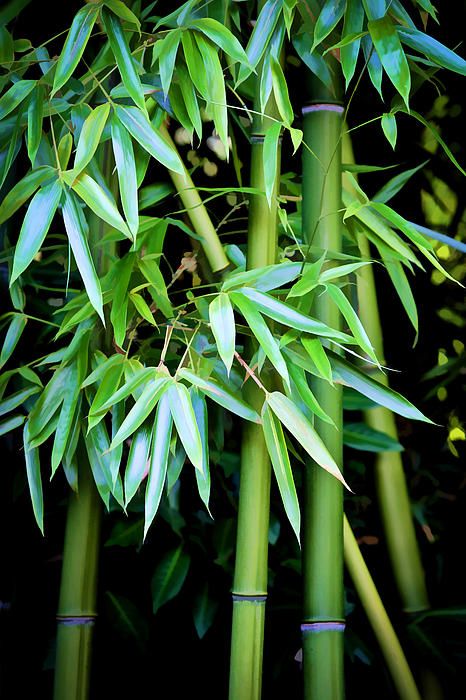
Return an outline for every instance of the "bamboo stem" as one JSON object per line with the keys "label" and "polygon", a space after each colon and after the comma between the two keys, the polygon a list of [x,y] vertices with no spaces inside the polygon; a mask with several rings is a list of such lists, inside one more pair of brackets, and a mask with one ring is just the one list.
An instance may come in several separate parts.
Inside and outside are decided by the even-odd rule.
{"label": "bamboo stem", "polygon": [[[307,700],[338,699],[344,697],[343,644],[344,623],[343,592],[343,496],[341,483],[313,462],[308,461],[305,472],[303,558],[304,593],[303,618],[303,651],[304,695]],[[341,249],[341,221],[338,212],[341,205],[341,176],[340,139],[343,109],[337,100],[317,81],[311,80],[309,104],[303,108],[304,139],[314,153],[303,150],[303,236],[308,244],[336,252]],[[341,386],[332,387],[324,380],[314,380],[313,390],[322,408],[332,418],[335,427],[316,419],[314,426],[338,465],[342,465],[342,411]],[[340,326],[340,316],[338,310],[327,302],[326,294],[321,294],[314,302],[313,315],[337,330]]]}
{"label": "bamboo stem", "polygon": [[344,521],[344,548],[345,562],[359,597],[375,634],[396,688],[399,700],[420,700],[421,697],[397,636],[384,607],[348,521],[345,516]]}

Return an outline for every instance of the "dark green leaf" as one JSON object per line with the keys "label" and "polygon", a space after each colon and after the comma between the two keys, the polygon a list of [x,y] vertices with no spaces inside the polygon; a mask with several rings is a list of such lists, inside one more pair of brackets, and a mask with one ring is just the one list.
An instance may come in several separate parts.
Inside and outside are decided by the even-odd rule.
{"label": "dark green leaf", "polygon": [[396,27],[401,41],[412,49],[416,50],[424,54],[429,59],[438,65],[462,75],[466,75],[466,61],[454,52],[446,47],[431,36],[411,27],[400,27]]}
{"label": "dark green leaf", "polygon": [[39,147],[42,136],[43,110],[44,100],[44,88],[40,85],[37,86],[33,93],[29,104],[28,111],[27,144],[28,155],[32,165],[34,165],[35,158]]}
{"label": "dark green leaf", "polygon": [[245,51],[250,67],[243,64],[240,67],[237,80],[237,86],[247,78],[252,69],[256,68],[268,44],[276,25],[282,10],[282,4],[281,0],[267,0],[262,7]]}
{"label": "dark green leaf", "polygon": [[36,521],[43,535],[44,534],[43,523],[44,506],[43,501],[42,481],[41,476],[39,454],[38,448],[31,448],[27,422],[24,427],[23,434],[24,453],[26,465],[26,469],[29,488],[34,513]]}
{"label": "dark green leaf", "polygon": [[327,37],[336,26],[345,13],[346,0],[325,0],[315,25],[313,45],[311,51],[314,52],[315,48]]}
{"label": "dark green leaf", "polygon": [[400,191],[413,175],[423,168],[429,161],[427,160],[414,168],[402,172],[389,180],[376,194],[372,199],[372,201],[386,203]]}
{"label": "dark green leaf", "polygon": [[27,318],[24,314],[13,314],[13,315],[6,334],[2,347],[0,355],[0,368],[4,366],[13,353],[16,346],[24,330],[27,323]]}
{"label": "dark green leaf", "polygon": [[42,183],[54,175],[54,171],[48,166],[42,166],[39,168],[32,170],[16,183],[5,197],[0,206],[0,225],[12,216],[29,198]]}
{"label": "dark green leaf", "polygon": [[374,45],[384,69],[393,85],[402,97],[409,111],[409,95],[411,84],[411,78],[409,66],[395,26],[393,22],[388,16],[368,22],[368,28]]}
{"label": "dark green leaf", "polygon": [[195,598],[192,609],[195,628],[200,639],[203,638],[212,625],[218,608],[218,601],[210,595],[209,588],[209,584],[203,581],[201,589]]}
{"label": "dark green leaf", "polygon": [[113,439],[110,448],[113,449],[125,440],[135,432],[145,420],[155,407],[160,397],[166,389],[167,385],[170,380],[166,377],[159,377],[149,382],[131,410],[126,417],[117,433]]}
{"label": "dark green leaf", "polygon": [[[355,34],[359,34],[363,29],[364,11],[360,0],[347,0],[343,27],[342,38]],[[347,88],[355,72],[358,57],[360,49],[360,39],[355,39],[354,41],[340,48],[340,56],[342,69],[345,79]]]}
{"label": "dark green leaf", "polygon": [[0,99],[0,120],[2,120],[16,108],[30,93],[36,85],[36,80],[20,80],[15,83],[4,93]]}
{"label": "dark green leaf", "polygon": [[370,427],[364,423],[345,423],[343,433],[343,443],[350,447],[364,451],[377,452],[401,452],[403,448],[398,441],[386,434]]}
{"label": "dark green leaf", "polygon": [[177,548],[169,551],[162,559],[156,568],[151,583],[153,610],[154,615],[165,603],[177,596],[181,589],[186,578],[190,564],[190,558],[181,545]]}

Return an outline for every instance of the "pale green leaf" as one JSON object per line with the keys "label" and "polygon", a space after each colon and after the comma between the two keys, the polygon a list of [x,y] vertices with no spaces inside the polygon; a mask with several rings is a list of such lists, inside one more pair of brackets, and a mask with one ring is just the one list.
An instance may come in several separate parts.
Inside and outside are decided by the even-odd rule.
{"label": "pale green leaf", "polygon": [[82,127],[77,146],[74,167],[72,171],[74,176],[77,177],[93,158],[101,139],[102,135],[110,110],[110,103],[107,102],[94,108],[84,122]]}
{"label": "pale green leaf", "polygon": [[203,465],[203,461],[202,442],[188,389],[182,384],[175,382],[168,388],[167,393],[169,401],[170,409],[177,432],[189,459],[196,468],[202,471]]}
{"label": "pale green leaf", "polygon": [[220,293],[209,305],[209,318],[212,330],[220,356],[225,365],[228,375],[230,372],[233,361],[235,349],[235,337],[236,329],[234,315],[231,303],[228,295],[224,293]]}
{"label": "pale green leaf", "polygon": [[100,8],[98,4],[90,3],[82,7],[75,16],[57,64],[54,78],[53,91],[52,95],[57,92],[69,79],[77,66],[82,56],[90,36]]}

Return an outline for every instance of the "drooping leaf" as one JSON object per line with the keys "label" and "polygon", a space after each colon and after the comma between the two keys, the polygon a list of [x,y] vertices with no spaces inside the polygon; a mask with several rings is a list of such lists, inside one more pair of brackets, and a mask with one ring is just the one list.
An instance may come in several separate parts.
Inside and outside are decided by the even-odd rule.
{"label": "drooping leaf", "polygon": [[194,625],[199,638],[202,639],[205,635],[212,625],[218,608],[218,603],[216,599],[210,595],[210,590],[208,582],[203,582],[200,590],[194,600],[192,609]]}
{"label": "drooping leaf", "polygon": [[401,263],[395,260],[384,260],[385,266],[393,284],[393,286],[401,301],[410,321],[412,324],[416,333],[418,333],[418,316],[416,303],[409,283],[405,272]]}
{"label": "drooping leaf", "polygon": [[220,293],[209,305],[209,318],[212,330],[220,356],[225,365],[228,374],[230,373],[235,351],[235,339],[236,329],[233,309],[228,295],[224,293]]}
{"label": "drooping leaf", "polygon": [[122,0],[104,0],[104,4],[115,14],[122,20],[135,25],[138,31],[140,32],[140,22],[138,18]]}
{"label": "drooping leaf", "polygon": [[173,75],[178,48],[181,41],[181,35],[182,33],[180,29],[175,29],[168,32],[164,39],[154,44],[153,62],[157,57],[159,61],[159,66],[160,78],[164,94],[168,96]]}
{"label": "drooping leaf", "polygon": [[188,389],[181,383],[175,382],[168,388],[167,392],[170,409],[177,432],[188,457],[194,466],[201,471],[203,467],[203,460],[202,443],[200,434]]}
{"label": "drooping leaf", "polygon": [[151,586],[152,593],[153,613],[156,614],[160,607],[178,595],[185,581],[190,565],[190,557],[184,550],[182,544],[178,548],[171,550],[164,556],[157,566],[152,579]]}
{"label": "drooping leaf", "polygon": [[398,34],[402,42],[411,48],[424,54],[430,60],[440,66],[462,75],[466,75],[466,61],[456,53],[449,49],[431,36],[412,27],[402,27],[397,27]]}
{"label": "drooping leaf", "polygon": [[13,353],[27,324],[27,318],[24,314],[14,313],[5,336],[0,354],[0,369],[4,366]]}
{"label": "drooping leaf", "polygon": [[379,56],[375,49],[374,45],[370,36],[368,35],[362,37],[361,42],[365,59],[367,63],[367,67],[372,84],[375,88],[383,101],[382,88],[382,80],[383,70],[381,61]]}
{"label": "drooping leaf", "polygon": [[135,66],[135,60],[132,56],[119,18],[105,8],[103,8],[101,14],[112,52],[116,60],[117,65],[124,84],[130,96],[142,112],[146,112],[145,100],[140,79]]}
{"label": "drooping leaf", "polygon": [[193,20],[188,24],[189,28],[194,29],[202,33],[215,44],[214,45],[220,47],[232,60],[241,64],[248,65],[248,59],[246,54],[240,43],[232,33],[222,24],[218,21],[209,17]]}
{"label": "drooping leaf", "polygon": [[392,147],[394,150],[396,146],[397,136],[397,124],[395,115],[392,113],[383,113],[381,120],[381,124],[383,132],[386,138]]}
{"label": "drooping leaf", "polygon": [[300,538],[300,508],[287,448],[283,431],[280,421],[276,417],[266,401],[265,400],[262,411],[262,421],[265,440],[285,510],[287,516],[299,542]]}
{"label": "drooping leaf", "polygon": [[102,292],[99,278],[96,271],[87,239],[88,227],[82,211],[72,191],[66,192],[62,210],[65,227],[70,245],[79,271],[91,304],[105,325],[103,310]]}
{"label": "drooping leaf", "polygon": [[29,172],[20,180],[16,183],[4,198],[0,206],[0,225],[7,220],[22,206],[42,183],[54,175],[54,171],[48,166],[42,166]]}
{"label": "drooping leaf", "polygon": [[278,0],[266,0],[258,16],[252,33],[246,48],[246,53],[250,68],[244,64],[240,66],[236,84],[237,86],[245,80],[250,73],[250,70],[256,68],[268,44],[279,18],[282,8],[282,3]]}
{"label": "drooping leaf", "polygon": [[[99,413],[109,409],[114,405],[124,400],[130,395],[134,395],[136,399],[140,397],[136,394],[140,390],[142,385],[145,385],[139,395],[148,387],[150,383],[160,378],[155,368],[151,367],[145,368],[142,367],[134,371],[130,377],[123,386],[118,389],[108,400],[99,407]],[[126,373],[127,367],[125,367],[125,375]]]}
{"label": "drooping leaf", "polygon": [[112,143],[118,177],[121,201],[124,213],[130,230],[135,242],[139,226],[137,177],[133,146],[129,135],[126,129],[122,127],[121,123],[113,116],[111,123],[111,127]]}
{"label": "drooping leaf", "polygon": [[382,186],[378,192],[372,197],[372,201],[386,203],[400,191],[413,175],[423,168],[424,168],[428,161],[424,161],[419,165],[411,169],[406,170],[390,179],[386,184]]}
{"label": "drooping leaf", "polygon": [[63,457],[72,428],[75,414],[78,404],[80,391],[80,387],[78,363],[74,362],[70,367],[69,380],[67,390],[64,395],[64,399],[61,408],[55,432],[51,458],[52,478]]}
{"label": "drooping leaf", "polygon": [[0,99],[0,120],[2,120],[9,114],[29,95],[36,85],[36,80],[19,80],[12,85],[2,96]]}
{"label": "drooping leaf", "polygon": [[327,286],[327,292],[331,298],[338,307],[341,313],[345,319],[351,331],[359,346],[374,362],[378,363],[373,347],[364,327],[357,314],[343,291],[335,285],[331,284]]}
{"label": "drooping leaf", "polygon": [[205,398],[200,394],[196,388],[191,387],[190,394],[197,425],[198,425],[202,446],[202,470],[195,469],[195,473],[198,490],[200,496],[210,515],[209,504],[211,482],[209,460],[208,425],[208,416]]}
{"label": "drooping leaf", "polygon": [[319,375],[331,384],[332,382],[332,377],[331,366],[324,348],[323,347],[321,341],[317,339],[313,339],[302,337],[301,341],[305,349],[313,363]]}
{"label": "drooping leaf", "polygon": [[302,368],[290,363],[289,367],[289,371],[291,382],[291,391],[289,395],[295,400],[297,394],[306,409],[302,411],[310,418],[317,417],[323,421],[332,425],[334,424],[332,420],[324,411],[318,402],[311,390],[305,373]]}
{"label": "drooping leaf", "polygon": [[152,436],[152,426],[148,423],[142,425],[132,437],[130,449],[124,477],[125,507],[126,508],[138,489],[148,471],[149,466],[148,462]]}
{"label": "drooping leaf", "polygon": [[57,64],[54,78],[53,91],[52,95],[58,91],[69,79],[77,66],[83,54],[99,12],[100,7],[98,4],[90,3],[82,7],[75,16]]}
{"label": "drooping leaf", "polygon": [[222,286],[222,291],[228,291],[234,288],[244,286],[251,286],[260,291],[266,292],[270,290],[278,288],[294,280],[299,274],[302,268],[302,264],[297,262],[283,262],[285,263],[276,264],[253,269],[244,272],[232,273],[227,276]]}
{"label": "drooping leaf", "polygon": [[226,94],[224,76],[217,49],[199,33],[195,33],[195,41],[199,48],[204,66],[204,70],[208,78],[208,94],[207,96],[208,108],[212,113],[216,130],[220,139],[226,148],[227,160],[229,152],[228,135],[228,118]]}
{"label": "drooping leaf", "polygon": [[403,450],[402,445],[396,440],[385,433],[374,429],[363,423],[349,423],[345,422],[343,433],[343,443],[350,447],[364,451],[375,452],[399,452]]}
{"label": "drooping leaf", "polygon": [[44,101],[44,88],[40,85],[37,86],[33,93],[29,104],[28,111],[27,144],[28,156],[33,167],[42,136],[43,113]]}
{"label": "drooping leaf", "polygon": [[42,534],[44,534],[43,519],[44,509],[42,483],[40,467],[39,451],[38,448],[31,448],[29,438],[27,422],[24,427],[23,434],[24,453],[26,466],[27,477],[34,515],[37,523]]}
{"label": "drooping leaf", "polygon": [[[350,35],[356,35],[360,33],[363,27],[364,13],[363,6],[359,0],[347,0],[344,18],[344,23],[342,35],[342,39]],[[345,79],[347,88],[354,75],[360,48],[361,39],[355,39],[354,41],[340,48],[340,56],[342,69]]]}
{"label": "drooping leaf", "polygon": [[107,102],[94,108],[84,122],[78,141],[73,172],[74,176],[77,177],[93,158],[101,139],[102,135],[110,110],[110,103]]}
{"label": "drooping leaf", "polygon": [[392,20],[387,15],[378,19],[368,22],[368,28],[374,45],[383,67],[390,80],[403,99],[409,111],[409,96],[411,84],[411,76],[409,66],[395,26]]}
{"label": "drooping leaf", "polygon": [[56,181],[40,189],[32,199],[23,222],[15,250],[12,273],[10,281],[11,285],[29,265],[32,261],[42,245],[58,206],[62,193],[60,182]]}
{"label": "drooping leaf", "polygon": [[315,48],[327,37],[336,26],[345,13],[346,0],[326,0],[323,4],[315,25],[313,45],[311,51],[314,52]]}
{"label": "drooping leaf", "polygon": [[140,396],[126,417],[117,433],[113,438],[110,446],[110,450],[116,447],[136,431],[145,420],[155,407],[160,397],[165,390],[170,380],[166,377],[160,377],[149,382]]}
{"label": "drooping leaf", "polygon": [[143,652],[149,635],[149,627],[146,617],[141,613],[132,600],[120,595],[115,595],[109,591],[106,591],[107,600],[111,609],[111,618],[112,624],[120,634],[131,639],[132,643],[136,645]]}

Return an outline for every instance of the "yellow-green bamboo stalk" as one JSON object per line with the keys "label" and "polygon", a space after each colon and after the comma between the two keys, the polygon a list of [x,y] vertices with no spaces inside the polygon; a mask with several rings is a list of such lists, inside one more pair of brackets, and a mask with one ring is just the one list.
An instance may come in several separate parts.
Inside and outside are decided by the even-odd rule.
{"label": "yellow-green bamboo stalk", "polygon": [[[271,467],[261,425],[245,422],[242,435],[240,484],[235,569],[233,591],[233,609],[229,693],[229,700],[258,700],[261,696],[265,608],[267,593],[267,568]],[[267,203],[265,195],[265,176],[263,166],[263,146],[264,136],[272,122],[266,118],[256,118],[253,128],[251,148],[251,186],[263,192],[264,195],[251,195],[249,214],[247,265],[249,269],[276,263],[277,235],[277,206],[276,201],[280,158],[277,156],[277,169],[271,205]],[[246,399],[260,412],[264,396],[258,386],[249,379],[246,389]],[[260,78],[257,78],[256,110],[260,111],[259,90]],[[268,103],[264,114],[275,114],[275,105]]]}
{"label": "yellow-green bamboo stalk", "polygon": [[[343,582],[343,497],[341,483],[310,460],[306,466],[304,506],[303,553],[304,595],[303,604],[303,653],[304,695],[307,700],[338,699],[344,697],[343,642],[344,629]],[[340,141],[343,109],[340,102],[318,80],[310,79],[309,101],[303,108],[304,141],[314,152],[303,149],[303,235],[307,243],[335,252],[341,250],[341,176]],[[334,426],[319,420],[314,421],[316,429],[338,465],[342,466],[342,409],[341,388],[337,384],[333,387],[323,380],[315,380],[313,390],[319,403],[334,422]],[[333,304],[329,304],[325,294],[321,294],[314,300],[313,315],[337,330],[340,325],[340,314]]]}
{"label": "yellow-green bamboo stalk", "polygon": [[420,700],[420,695],[404,653],[363,557],[348,521],[345,516],[344,521],[344,550],[345,562],[357,592],[378,642],[391,676],[400,700]]}
{"label": "yellow-green bamboo stalk", "polygon": [[[430,607],[421,558],[415,531],[402,459],[399,452],[382,452],[377,455],[375,462],[375,475],[377,495],[389,554],[395,579],[404,610],[410,613],[418,612]],[[359,315],[381,364],[385,364],[383,339],[373,270],[370,264],[359,270],[357,283]],[[393,413],[386,408],[378,407],[364,411],[365,420],[369,426],[398,439],[397,429]],[[343,138],[344,162],[354,162],[349,134],[345,133]],[[369,242],[364,235],[360,234],[357,241],[363,258],[370,258]],[[380,371],[375,371],[375,379],[388,386],[388,376]]]}

